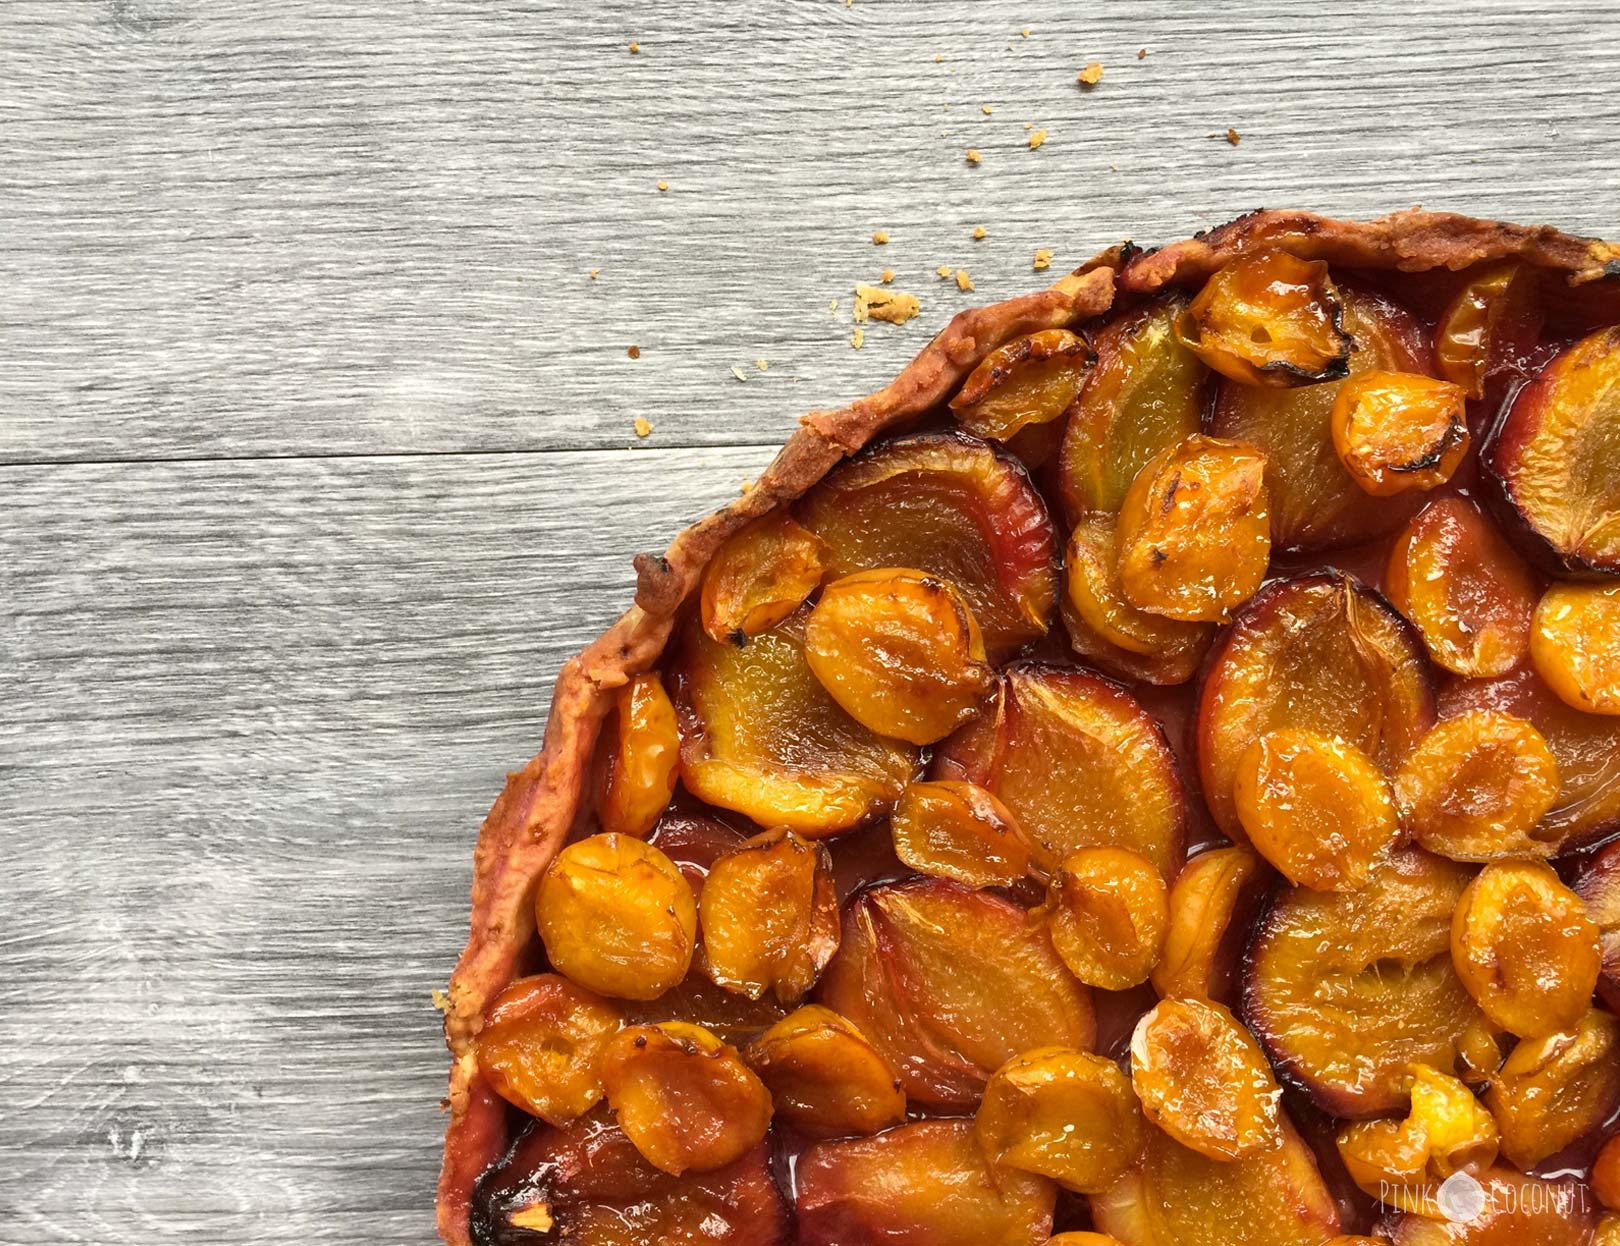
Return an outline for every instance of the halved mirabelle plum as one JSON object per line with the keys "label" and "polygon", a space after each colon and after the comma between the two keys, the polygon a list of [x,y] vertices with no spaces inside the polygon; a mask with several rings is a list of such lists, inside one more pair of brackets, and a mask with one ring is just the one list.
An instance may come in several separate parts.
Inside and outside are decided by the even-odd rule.
{"label": "halved mirabelle plum", "polygon": [[1216,1161],[1184,1146],[1159,1129],[1146,1130],[1143,1160],[1108,1191],[1090,1198],[1096,1227],[1132,1246],[1321,1246],[1340,1230],[1339,1208],[1319,1172],[1311,1150],[1284,1116],[1280,1120],[1282,1144],[1235,1161]]}
{"label": "halved mirabelle plum", "polygon": [[652,1167],[601,1111],[558,1130],[536,1123],[520,1135],[505,1155],[477,1181],[471,1201],[470,1231],[475,1246],[643,1246],[655,1242],[695,1246],[784,1246],[792,1240],[787,1211],[770,1171],[767,1146],[760,1144],[723,1169],[676,1177]]}
{"label": "halved mirabelle plum", "polygon": [[1122,501],[1117,530],[1117,572],[1125,598],[1143,611],[1189,622],[1222,622],[1260,587],[1269,564],[1271,540],[1263,454],[1248,445],[1195,434],[1161,452],[1143,468]]}
{"label": "halved mirabelle plum", "polygon": [[824,845],[808,843],[784,827],[755,837],[713,863],[699,900],[699,917],[703,940],[700,965],[720,985],[754,1000],[770,992],[785,1004],[795,1002],[806,994],[838,947],[840,923],[830,855]]}
{"label": "halved mirabelle plum", "polygon": [[582,1115],[598,1102],[604,1093],[599,1074],[599,1059],[606,1042],[623,1025],[620,1011],[610,1002],[554,973],[519,978],[508,986],[491,1002],[474,1045],[479,1067],[499,1095],[531,1115],[560,1126]]}
{"label": "halved mirabelle plum", "polygon": [[[1273,545],[1280,550],[1333,548],[1380,535],[1399,525],[1417,504],[1416,498],[1380,499],[1363,492],[1335,454],[1331,430],[1332,410],[1342,383],[1330,382],[1279,391],[1224,381],[1219,388],[1210,433],[1251,444],[1265,455]],[[1429,351],[1421,327],[1407,312],[1375,294],[1347,286],[1342,289],[1345,325],[1357,342],[1348,364],[1352,375],[1375,370],[1424,374]]]}
{"label": "halved mirabelle plum", "polygon": [[912,774],[914,752],[900,741],[879,736],[849,717],[815,677],[804,655],[805,610],[739,648],[715,641],[694,624],[687,627],[676,689],[682,730],[681,773],[688,790],[709,803],[744,814],[763,826],[783,825],[812,838],[852,828],[894,803]]}
{"label": "halved mirabelle plum", "polygon": [[[1584,712],[1603,715],[1620,715],[1620,584],[1561,584],[1550,586],[1536,608],[1531,636],[1531,654],[1536,670],[1552,690],[1571,707]],[[1615,411],[1620,414],[1620,390]]]}
{"label": "halved mirabelle plum", "polygon": [[1590,1240],[1590,1246],[1620,1246],[1620,1213],[1608,1212],[1601,1216]]}
{"label": "halved mirabelle plum", "polygon": [[1481,459],[1536,542],[1540,552],[1565,570],[1620,574],[1620,329],[1619,325],[1596,332],[1559,355],[1536,380],[1519,391]]}
{"label": "halved mirabelle plum", "polygon": [[784,510],[777,510],[751,522],[727,539],[705,568],[700,595],[700,613],[704,629],[714,641],[741,645],[748,638],[768,630],[792,615],[821,582],[826,559],[825,545]]}
{"label": "halved mirabelle plum", "polygon": [[1489,1167],[1497,1157],[1500,1139],[1495,1117],[1460,1080],[1420,1064],[1412,1066],[1411,1110],[1405,1118],[1362,1121],[1347,1125],[1336,1137],[1337,1150],[1351,1178],[1364,1193],[1403,1210],[1416,1210],[1432,1205],[1434,1186],[1457,1171],[1476,1172]]}
{"label": "halved mirabelle plum", "polygon": [[1435,353],[1439,375],[1463,387],[1468,397],[1478,399],[1484,397],[1486,381],[1492,374],[1512,365],[1533,342],[1540,328],[1541,315],[1536,305],[1535,277],[1529,269],[1514,261],[1486,269],[1466,282],[1442,315],[1436,332]]}
{"label": "halved mirabelle plum", "polygon": [[893,1071],[857,1027],[833,1011],[818,1005],[805,1005],[778,1022],[746,1048],[743,1056],[771,1092],[776,1116],[809,1137],[822,1138],[875,1133],[905,1121],[907,1100]]}
{"label": "halved mirabelle plum", "polygon": [[1464,891],[1457,906],[1451,928],[1451,956],[1457,974],[1491,1023],[1522,1037],[1536,1037],[1573,1026],[1587,1009],[1602,966],[1598,932],[1579,897],[1563,885],[1552,868],[1541,862],[1505,861],[1488,864]]}
{"label": "halved mirabelle plum", "polygon": [[1185,850],[1185,810],[1175,760],[1158,725],[1133,697],[1109,681],[1086,672],[1021,663],[1002,671],[994,708],[941,745],[934,758],[938,777],[969,780],[992,791],[1010,810],[1030,841],[1037,863],[1049,871],[1078,847],[1120,846],[1147,858],[1169,879],[1179,867]]}
{"label": "halved mirabelle plum", "polygon": [[822,1003],[853,1022],[896,1071],[910,1100],[934,1106],[968,1106],[976,1101],[991,1073],[1015,1055],[1043,1045],[1089,1049],[1096,1027],[1088,991],[1071,977],[1044,934],[1015,903],[938,878],[875,886],[858,895],[846,910],[842,945],[824,975],[817,994]]}
{"label": "halved mirabelle plum", "polygon": [[1378,766],[1360,749],[1339,738],[1295,728],[1267,733],[1253,742],[1239,758],[1233,797],[1238,818],[1251,844],[1291,882],[1318,890],[1337,891],[1355,890],[1366,884],[1375,863],[1397,839],[1400,828],[1393,796]]}
{"label": "halved mirabelle plum", "polygon": [[1211,849],[1190,858],[1176,879],[1168,898],[1169,922],[1163,952],[1150,977],[1160,996],[1210,1000],[1227,993],[1229,970],[1219,962],[1229,932],[1234,930],[1234,920],[1245,901],[1270,876],[1255,853],[1240,845]]}
{"label": "halved mirabelle plum", "polygon": [[1590,1007],[1574,1026],[1522,1042],[1511,1052],[1486,1091],[1485,1099],[1500,1125],[1503,1155],[1514,1165],[1526,1170],[1607,1122],[1620,1104],[1620,1021],[1606,1011]]}
{"label": "halved mirabelle plum", "polygon": [[949,780],[911,783],[894,810],[890,826],[897,857],[912,869],[974,887],[1011,886],[1031,874],[1030,849],[1012,814],[992,793],[972,783]]}
{"label": "halved mirabelle plum", "polygon": [[799,505],[801,521],[829,545],[828,570],[834,577],[882,567],[912,567],[953,583],[967,598],[992,658],[1002,658],[1048,631],[1057,597],[1056,540],[1045,503],[1015,459],[980,440],[960,433],[935,433],[881,443],[836,469],[807,493]]}
{"label": "halved mirabelle plum", "polygon": [[787,1009],[770,994],[754,1001],[725,989],[695,968],[680,983],[655,1000],[628,1002],[624,1008],[626,1022],[638,1025],[682,1021],[700,1025],[726,1042],[735,1045],[746,1043],[783,1018]]}
{"label": "halved mirabelle plum", "polygon": [[1364,491],[1377,497],[1433,489],[1447,482],[1461,464],[1469,447],[1465,396],[1461,386],[1420,374],[1368,370],[1341,383],[1331,411],[1331,432],[1335,450],[1343,467]]}
{"label": "halved mirabelle plum", "polygon": [[696,897],[700,898],[703,884],[716,861],[742,844],[747,837],[708,812],[683,809],[669,809],[659,820],[647,838],[647,842],[665,854],[682,872]]}
{"label": "halved mirabelle plum", "polygon": [[920,1121],[870,1137],[818,1143],[801,1154],[796,1167],[798,1246],[1042,1246],[1049,1238],[1056,1188],[1049,1180],[1010,1169],[993,1170],[978,1149],[971,1120]]}
{"label": "halved mirabelle plum", "polygon": [[1457,495],[1433,499],[1411,520],[1392,548],[1384,579],[1392,603],[1417,626],[1434,662],[1448,670],[1468,677],[1491,677],[1506,673],[1529,656],[1532,617],[1537,599],[1536,583],[1521,560],[1474,503]]}
{"label": "halved mirabelle plum", "polygon": [[572,981],[600,994],[634,1000],[653,999],[681,981],[689,967],[695,945],[697,918],[692,891],[679,869],[657,847],[626,836],[601,834],[567,845],[547,869],[536,892],[535,909],[538,929],[551,964]]}
{"label": "halved mirabelle plum", "polygon": [[1612,1210],[1620,1210],[1620,1135],[1612,1135],[1599,1150],[1590,1170],[1590,1180],[1595,1194],[1604,1206]]}
{"label": "halved mirabelle plum", "polygon": [[1599,927],[1603,964],[1597,990],[1612,1010],[1620,1011],[1620,842],[1608,846],[1584,863],[1575,876],[1573,888],[1586,906],[1588,916]]}
{"label": "halved mirabelle plum", "polygon": [[1213,654],[1201,687],[1196,728],[1199,767],[1204,796],[1218,825],[1229,835],[1242,835],[1233,796],[1240,758],[1250,742],[1271,731],[1292,728],[1338,737],[1366,752],[1385,773],[1392,773],[1435,719],[1429,669],[1420,643],[1409,625],[1375,592],[1343,573],[1324,572],[1271,583],[1245,607]]}
{"label": "halved mirabelle plum", "polygon": [[1107,846],[1081,849],[1066,856],[1052,878],[1046,912],[1052,943],[1066,965],[1082,982],[1101,989],[1121,991],[1144,982],[1160,957],[1169,920],[1167,890],[1162,874],[1149,860],[1129,850]]}
{"label": "halved mirabelle plum", "polygon": [[1075,522],[1090,512],[1116,512],[1137,473],[1162,449],[1199,430],[1207,372],[1201,361],[1176,338],[1173,323],[1185,304],[1178,301],[1158,302],[1106,324],[1093,338],[1098,359],[1070,413],[1062,447],[1061,482],[1064,505]]}
{"label": "halved mirabelle plum", "polygon": [[962,427],[976,436],[1006,442],[1028,426],[1048,424],[1064,415],[1080,390],[1095,355],[1085,339],[1066,329],[1048,329],[1017,339],[991,352],[970,374],[948,406]]}
{"label": "halved mirabelle plum", "polygon": [[938,741],[977,713],[994,682],[980,630],[964,597],[955,586],[931,574],[908,569],[877,569],[848,575],[826,586],[805,624],[805,655],[812,671],[834,699],[850,715],[873,732],[921,745]]}
{"label": "halved mirabelle plum", "polygon": [[1590,1246],[1597,1213],[1581,1182],[1572,1178],[1548,1179],[1527,1176],[1505,1167],[1496,1167],[1475,1176],[1454,1179],[1457,1185],[1437,1192],[1435,1207],[1394,1217],[1382,1225],[1394,1246]]}
{"label": "halved mirabelle plum", "polygon": [[677,784],[680,737],[674,708],[656,671],[634,676],[615,696],[615,712],[607,742],[604,779],[598,802],[599,820],[603,831],[639,837],[646,836],[669,803]]}
{"label": "halved mirabelle plum", "polygon": [[1044,1176],[1077,1193],[1100,1193],[1114,1184],[1138,1159],[1142,1146],[1143,1120],[1129,1081],[1113,1061],[1088,1053],[1058,1048],[1042,1048],[1020,1055],[996,1071],[988,1083],[974,1121],[978,1142],[990,1163]]}
{"label": "halved mirabelle plum", "polygon": [[1450,954],[1451,917],[1472,873],[1466,867],[1411,849],[1392,854],[1376,868],[1367,887],[1355,892],[1317,892],[1302,888],[1282,888],[1253,934],[1247,960],[1242,1015],[1283,1077],[1296,1083],[1319,1107],[1337,1117],[1362,1118],[1404,1110],[1409,1104],[1409,1065],[1422,1062],[1446,1073],[1455,1069],[1460,1042],[1479,1011],[1453,969]]}
{"label": "halved mirabelle plum", "polygon": [[1176,333],[1181,342],[1221,375],[1248,386],[1292,387],[1345,376],[1355,343],[1345,330],[1340,296],[1325,262],[1302,260],[1282,250],[1242,254],[1217,271],[1176,319]]}

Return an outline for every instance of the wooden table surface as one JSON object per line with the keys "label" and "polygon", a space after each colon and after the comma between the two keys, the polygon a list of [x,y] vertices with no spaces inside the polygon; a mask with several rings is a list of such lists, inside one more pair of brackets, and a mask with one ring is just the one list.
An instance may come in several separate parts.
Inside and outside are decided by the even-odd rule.
{"label": "wooden table surface", "polygon": [[[880,384],[956,309],[1030,288],[1036,246],[1070,266],[1116,238],[1161,242],[1262,204],[1370,215],[1414,203],[1620,234],[1620,100],[1612,75],[1620,15],[1612,0],[1480,4],[1018,0],[786,0],[749,4],[516,0],[7,0],[0,10],[0,840],[0,1242],[428,1243],[445,1058],[431,999],[462,942],[473,834],[504,773],[535,749],[555,668],[628,602],[631,556],[735,493],[809,406],[834,404]],[[923,315],[851,346],[851,286],[891,266]],[[933,275],[940,264],[972,273],[972,295]],[[1087,92],[1075,72],[1094,60],[1107,76]]]}

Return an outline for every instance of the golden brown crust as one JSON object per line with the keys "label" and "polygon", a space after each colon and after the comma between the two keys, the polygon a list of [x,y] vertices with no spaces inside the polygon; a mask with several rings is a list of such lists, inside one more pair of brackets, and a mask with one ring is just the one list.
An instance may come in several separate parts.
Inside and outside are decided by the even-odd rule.
{"label": "golden brown crust", "polygon": [[542,750],[509,780],[481,828],[476,848],[470,938],[451,978],[444,1030],[452,1055],[444,1163],[439,1186],[438,1229],[450,1246],[469,1246],[468,1208],[474,1182],[507,1145],[506,1108],[479,1075],[471,1047],[489,1000],[510,981],[533,930],[532,897],[536,882],[577,818],[599,728],[616,688],[655,664],[669,636],[675,614],[696,589],[708,560],[727,537],[752,519],[799,497],[837,464],[886,430],[938,408],[987,353],[1015,338],[1041,329],[1080,326],[1111,308],[1116,290],[1141,295],[1171,285],[1197,283],[1240,251],[1272,245],[1339,264],[1413,271],[1461,267],[1510,255],[1567,275],[1572,284],[1620,279],[1620,247],[1539,227],[1523,227],[1413,210],[1362,224],[1294,212],[1259,212],[1157,252],[1139,253],[1127,244],[1111,248],[1046,289],[958,314],[888,386],[839,410],[810,412],[754,487],[735,502],[681,532],[661,557],[638,555],[636,605],[558,673]]}

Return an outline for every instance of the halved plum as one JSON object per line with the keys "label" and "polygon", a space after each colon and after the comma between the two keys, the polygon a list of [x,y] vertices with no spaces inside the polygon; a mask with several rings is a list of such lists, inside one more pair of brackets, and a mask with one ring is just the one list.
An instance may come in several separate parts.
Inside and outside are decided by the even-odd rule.
{"label": "halved plum", "polygon": [[798,507],[803,524],[828,544],[828,570],[834,577],[884,567],[908,567],[932,573],[956,585],[967,598],[993,659],[1000,659],[1047,632],[1057,600],[1056,539],[1045,503],[1015,458],[961,432],[920,434],[879,444],[833,471],[804,497]]}
{"label": "halved plum", "polygon": [[876,734],[851,718],[816,679],[805,657],[804,632],[808,610],[739,646],[713,641],[694,620],[686,629],[675,691],[682,731],[681,770],[687,789],[708,803],[741,813],[765,827],[784,825],[811,838],[844,831],[887,809],[900,795],[916,764],[912,747]]}
{"label": "halved plum", "polygon": [[1476,1172],[1489,1167],[1498,1157],[1500,1138],[1495,1118],[1463,1081],[1422,1064],[1412,1065],[1411,1112],[1403,1119],[1378,1119],[1353,1122],[1339,1132],[1335,1148],[1353,1181],[1365,1194],[1406,1211],[1432,1206],[1435,1185],[1459,1171]]}
{"label": "halved plum", "polygon": [[1300,1087],[1322,1110],[1339,1117],[1362,1118],[1404,1110],[1409,1106],[1408,1065],[1421,1062],[1444,1072],[1454,1072],[1463,1035],[1479,1011],[1452,967],[1450,948],[1451,917],[1473,873],[1466,867],[1410,848],[1388,856],[1360,891],[1332,893],[1282,887],[1252,936],[1247,958],[1242,1015],[1283,1077]]}
{"label": "halved plum", "polygon": [[727,539],[705,569],[700,596],[700,614],[705,631],[714,641],[739,644],[789,618],[821,582],[827,552],[819,539],[794,520],[788,510],[776,510],[750,523]]}
{"label": "halved plum", "polygon": [[972,887],[1012,886],[1031,874],[1030,848],[1015,818],[993,794],[975,784],[959,781],[911,783],[894,810],[890,825],[896,854],[903,863],[920,872],[954,880]]}
{"label": "halved plum", "polygon": [[1608,846],[1584,863],[1575,876],[1573,888],[1585,904],[1589,917],[1599,928],[1602,951],[1602,970],[1597,990],[1611,1009],[1620,1012],[1620,841]]}
{"label": "halved plum", "polygon": [[1484,398],[1487,379],[1518,361],[1535,340],[1541,326],[1534,273],[1516,261],[1488,268],[1471,278],[1456,295],[1442,315],[1436,333],[1435,352],[1437,369],[1444,378],[1463,387],[1469,398]]}
{"label": "halved plum", "polygon": [[875,1133],[905,1121],[907,1100],[893,1071],[857,1027],[831,1010],[817,1005],[805,1005],[780,1021],[748,1046],[743,1056],[770,1090],[777,1117],[811,1138],[825,1138]]}
{"label": "halved plum", "polygon": [[1217,847],[1190,857],[1169,893],[1169,923],[1163,953],[1150,978],[1160,996],[1222,1001],[1230,990],[1231,967],[1222,963],[1222,954],[1231,935],[1237,935],[1238,915],[1249,908],[1271,875],[1256,854],[1244,846]]}
{"label": "halved plum", "polygon": [[1115,847],[1084,848],[1066,856],[1051,879],[1048,902],[1043,910],[1054,947],[1073,974],[1089,986],[1112,991],[1124,991],[1145,981],[1160,957],[1169,920],[1166,882],[1153,863],[1136,853]]}
{"label": "halved plum", "polygon": [[1549,562],[1566,571],[1620,575],[1620,325],[1598,331],[1561,353],[1533,382],[1519,390],[1481,459],[1521,521],[1536,551]]}
{"label": "halved plum", "polygon": [[1620,1209],[1620,1135],[1613,1135],[1605,1142],[1595,1158],[1590,1171],[1590,1179],[1594,1192],[1605,1207],[1614,1210]]}
{"label": "halved plum", "polygon": [[647,672],[634,676],[615,696],[615,709],[609,730],[603,732],[608,744],[604,759],[604,774],[596,805],[602,830],[638,837],[646,836],[670,802],[678,780],[679,731],[675,711],[657,672]]}
{"label": "halved plum", "polygon": [[1372,590],[1341,572],[1321,572],[1272,583],[1248,603],[1213,653],[1201,687],[1195,731],[1203,793],[1218,826],[1235,839],[1243,834],[1233,798],[1239,760],[1250,742],[1272,731],[1293,728],[1341,738],[1369,755],[1386,774],[1394,771],[1434,720],[1434,700],[1429,667],[1420,642],[1409,624]]}
{"label": "halved plum", "polygon": [[714,864],[719,858],[742,844],[747,837],[709,812],[687,809],[672,809],[665,812],[647,838],[647,842],[665,854],[685,876],[695,896],[700,899],[703,885]]}
{"label": "halved plum", "polygon": [[965,1107],[975,1103],[991,1073],[1013,1056],[1038,1046],[1090,1048],[1096,1032],[1089,992],[1069,974],[1043,931],[1012,901],[941,879],[927,878],[873,887],[858,895],[846,909],[842,944],[817,989],[820,1001],[855,1024],[896,1071],[910,1100],[934,1106]]}
{"label": "halved plum", "polygon": [[1460,386],[1422,374],[1368,371],[1347,379],[1340,386],[1330,415],[1333,444],[1342,466],[1366,493],[1381,497],[1433,489],[1449,481],[1462,463],[1470,445],[1464,392]]}
{"label": "halved plum", "polygon": [[1502,1154],[1514,1165],[1526,1171],[1609,1121],[1620,1102],[1620,1021],[1606,1011],[1591,1007],[1574,1026],[1522,1042],[1510,1053],[1484,1095],[1501,1128]]}
{"label": "halved plum", "polygon": [[1010,809],[1030,841],[1038,865],[1053,870],[1066,855],[1082,847],[1115,846],[1139,853],[1170,879],[1182,863],[1185,847],[1185,809],[1175,760],[1158,724],[1129,693],[1102,677],[1082,671],[1019,663],[1001,672],[994,707],[941,745],[935,756],[936,777],[968,780],[990,790]]}
{"label": "halved plum", "polygon": [[1582,584],[1562,583],[1552,585],[1540,599],[1533,621],[1530,646],[1532,662],[1545,683],[1568,705],[1577,710],[1600,715],[1620,715],[1620,584]]}
{"label": "halved plum", "polygon": [[1590,1246],[1598,1213],[1583,1184],[1574,1178],[1542,1179],[1499,1166],[1479,1175],[1453,1178],[1454,1185],[1440,1187],[1436,1200],[1437,1206],[1427,1213],[1405,1213],[1387,1218],[1380,1226],[1395,1246]]}
{"label": "halved plum", "polygon": [[599,1073],[600,1055],[608,1040],[623,1024],[620,1012],[612,1003],[554,973],[519,978],[499,993],[486,1011],[483,1027],[473,1042],[479,1067],[499,1095],[531,1115],[560,1126],[582,1115],[600,1100],[604,1092]]}
{"label": "halved plum", "polygon": [[1026,428],[1052,423],[1064,414],[1080,390],[1095,354],[1084,338],[1066,329],[1047,329],[1017,339],[991,352],[970,374],[948,406],[962,427],[976,436],[1006,442]]}

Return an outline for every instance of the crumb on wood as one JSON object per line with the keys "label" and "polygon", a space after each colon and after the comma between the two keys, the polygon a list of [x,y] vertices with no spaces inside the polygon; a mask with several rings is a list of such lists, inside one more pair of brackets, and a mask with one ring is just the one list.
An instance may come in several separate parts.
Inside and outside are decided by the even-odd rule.
{"label": "crumb on wood", "polygon": [[1147,50],[1145,47],[1140,49],[1137,54],[1137,59],[1140,61],[1145,59],[1147,55]]}
{"label": "crumb on wood", "polygon": [[954,275],[955,282],[959,291],[973,291],[975,287],[967,271],[959,268],[955,270]]}
{"label": "crumb on wood", "polygon": [[638,345],[632,344],[627,347],[627,356],[633,360],[638,360],[641,356],[641,349]]}
{"label": "crumb on wood", "polygon": [[891,284],[895,277],[895,271],[891,268],[885,268],[880,275],[880,282],[883,284]]}
{"label": "crumb on wood", "polygon": [[953,270],[951,266],[947,264],[942,264],[936,268],[936,275],[941,279],[950,279],[953,274]]}
{"label": "crumb on wood", "polygon": [[730,371],[736,380],[740,382],[746,381],[746,375],[739,366],[732,365]]}
{"label": "crumb on wood", "polygon": [[590,280],[594,281],[597,280],[601,270],[599,267],[590,269],[588,275]]}
{"label": "crumb on wood", "polygon": [[975,227],[972,234],[973,239],[977,241],[982,240],[987,237],[987,230],[982,224]]}
{"label": "crumb on wood", "polygon": [[1037,248],[1034,254],[1032,268],[1036,271],[1042,271],[1049,268],[1054,254],[1053,250],[1049,248]]}
{"label": "crumb on wood", "polygon": [[1043,145],[1047,138],[1048,131],[1045,128],[1036,130],[1029,135],[1028,144],[1031,150],[1037,150]]}
{"label": "crumb on wood", "polygon": [[936,54],[934,59],[936,63],[942,63],[944,59],[942,54]]}
{"label": "crumb on wood", "polygon": [[993,115],[995,110],[993,105],[986,103],[980,106],[982,113],[986,115]]}
{"label": "crumb on wood", "polygon": [[1027,26],[1022,29],[1021,34],[1022,37],[1026,38],[1030,37],[1032,28]]}
{"label": "crumb on wood", "polygon": [[871,240],[874,245],[886,245],[890,240],[890,236],[887,231],[878,230],[873,232]]}
{"label": "crumb on wood", "polygon": [[1084,87],[1088,88],[1096,86],[1104,77],[1104,66],[1099,62],[1091,62],[1079,71],[1077,75],[1078,82]]}
{"label": "crumb on wood", "polygon": [[646,438],[653,430],[653,424],[643,417],[637,417],[634,421],[634,427],[635,435],[639,438]]}
{"label": "crumb on wood", "polygon": [[629,43],[629,52],[632,54],[639,54],[641,50],[640,46],[638,42],[633,41]]}
{"label": "crumb on wood", "polygon": [[1226,140],[1230,145],[1235,146],[1240,144],[1242,136],[1233,128],[1228,128],[1225,133]]}
{"label": "crumb on wood", "polygon": [[659,192],[667,192],[669,188],[667,181],[661,179],[657,184],[657,188]]}
{"label": "crumb on wood", "polygon": [[857,350],[861,349],[864,343],[864,331],[858,327],[854,329],[851,340],[852,347]]}
{"label": "crumb on wood", "polygon": [[838,299],[834,298],[834,299],[829,300],[827,308],[829,314],[836,315],[838,311]]}
{"label": "crumb on wood", "polygon": [[430,993],[433,1006],[442,1014],[448,1015],[450,1008],[450,1000],[446,991],[441,988],[436,988]]}
{"label": "crumb on wood", "polygon": [[856,284],[855,290],[854,320],[858,323],[875,320],[896,324],[903,324],[919,313],[920,305],[916,296],[903,292],[884,289],[868,285]]}
{"label": "crumb on wood", "polygon": [[968,164],[977,166],[981,164],[982,158],[981,154],[976,148],[968,148],[965,154],[965,159]]}
{"label": "crumb on wood", "polygon": [[762,372],[768,371],[770,366],[769,361],[762,357],[754,360],[756,369]]}

